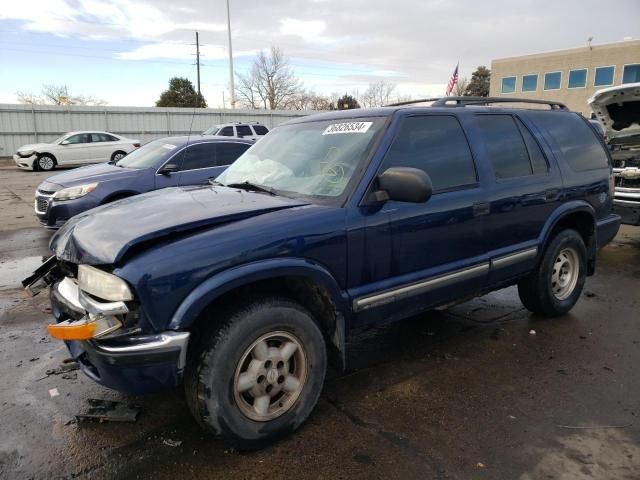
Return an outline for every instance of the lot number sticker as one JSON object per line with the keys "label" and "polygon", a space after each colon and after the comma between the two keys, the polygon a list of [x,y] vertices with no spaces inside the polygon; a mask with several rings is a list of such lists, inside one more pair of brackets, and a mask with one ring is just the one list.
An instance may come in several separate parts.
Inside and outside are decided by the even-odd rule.
{"label": "lot number sticker", "polygon": [[332,124],[327,127],[322,134],[323,135],[341,134],[352,133],[365,133],[371,126],[373,122],[349,122],[345,123]]}

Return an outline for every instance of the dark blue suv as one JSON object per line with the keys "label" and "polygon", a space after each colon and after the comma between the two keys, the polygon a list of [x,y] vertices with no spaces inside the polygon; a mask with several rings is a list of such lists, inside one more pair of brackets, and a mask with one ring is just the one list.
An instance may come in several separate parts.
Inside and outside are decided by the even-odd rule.
{"label": "dark blue suv", "polygon": [[53,337],[63,339],[88,376],[113,389],[140,393],[184,384],[188,405],[200,425],[239,448],[256,448],[300,426],[313,409],[321,392],[328,360],[344,364],[346,338],[358,329],[399,319],[515,284],[524,305],[537,315],[556,316],[568,312],[579,298],[587,276],[594,274],[597,250],[617,235],[620,219],[611,212],[613,193],[610,153],[586,119],[559,104],[524,101],[547,110],[489,106],[510,100],[463,97],[432,101],[430,106],[408,105],[325,113],[295,120],[270,132],[209,186],[183,187],[140,195],[72,218],[51,240],[53,256],[25,284],[33,293],[49,284],[55,322],[47,327]]}

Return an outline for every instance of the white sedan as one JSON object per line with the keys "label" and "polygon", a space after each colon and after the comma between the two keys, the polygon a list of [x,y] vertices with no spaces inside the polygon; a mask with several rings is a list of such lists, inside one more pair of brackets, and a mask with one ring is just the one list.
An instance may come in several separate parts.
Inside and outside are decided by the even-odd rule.
{"label": "white sedan", "polygon": [[116,162],[135,149],[140,147],[140,141],[104,131],[82,131],[68,133],[49,143],[44,143],[25,145],[19,148],[13,156],[14,161],[19,168],[30,170],[40,170],[47,171],[52,170],[57,166],[90,164],[110,161]]}

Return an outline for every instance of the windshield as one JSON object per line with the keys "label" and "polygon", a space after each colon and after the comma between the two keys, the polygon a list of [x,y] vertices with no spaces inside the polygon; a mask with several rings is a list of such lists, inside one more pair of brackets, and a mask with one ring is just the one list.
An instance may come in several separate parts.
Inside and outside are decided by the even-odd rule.
{"label": "windshield", "polygon": [[132,152],[117,162],[117,166],[121,167],[137,169],[143,169],[158,166],[170,156],[175,151],[178,146],[167,139],[159,139],[151,142]]}
{"label": "windshield", "polygon": [[50,143],[54,144],[58,144],[66,138],[70,134],[64,134],[55,140]]}
{"label": "windshield", "polygon": [[216,135],[219,129],[220,128],[216,126],[212,127],[211,127],[203,132],[202,135]]}
{"label": "windshield", "polygon": [[225,185],[232,185],[248,183],[267,188],[274,191],[298,193],[305,196],[338,197],[344,192],[357,167],[368,154],[376,134],[384,125],[384,118],[365,118],[359,119],[320,121],[295,124],[280,127],[272,131],[258,142],[217,178],[216,182]]}

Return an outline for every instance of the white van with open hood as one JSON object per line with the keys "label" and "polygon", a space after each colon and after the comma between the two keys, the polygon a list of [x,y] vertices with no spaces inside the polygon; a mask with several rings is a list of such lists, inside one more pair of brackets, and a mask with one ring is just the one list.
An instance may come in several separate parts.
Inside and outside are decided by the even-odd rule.
{"label": "white van with open hood", "polygon": [[640,225],[640,83],[632,83],[600,90],[589,99],[589,103],[598,120],[602,124],[612,149],[613,168],[615,179],[615,190],[614,209],[622,218],[623,223],[634,225]]}

